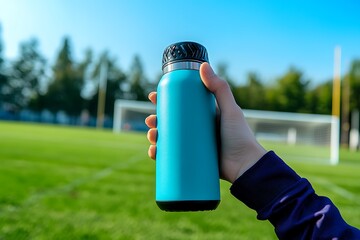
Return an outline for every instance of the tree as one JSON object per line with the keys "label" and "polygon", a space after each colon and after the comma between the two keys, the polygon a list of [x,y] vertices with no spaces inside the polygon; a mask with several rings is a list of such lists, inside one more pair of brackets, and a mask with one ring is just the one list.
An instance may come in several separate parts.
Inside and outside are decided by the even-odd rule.
{"label": "tree", "polygon": [[41,83],[45,76],[46,62],[44,57],[39,53],[38,46],[38,41],[35,39],[30,39],[29,41],[21,43],[20,48],[20,55],[16,60],[12,62],[7,85],[7,90],[4,97],[13,110],[16,111],[20,110],[24,108],[29,107],[30,102],[35,102],[39,98],[41,87]]}
{"label": "tree", "polygon": [[305,111],[309,113],[320,114],[331,114],[332,108],[332,80],[330,80],[320,84],[311,90],[308,91],[306,95],[306,107]]}
{"label": "tree", "polygon": [[360,60],[354,60],[351,64],[350,70],[349,71],[344,78],[342,82],[342,106],[341,111],[342,109],[341,118],[341,142],[343,146],[348,146],[349,142],[350,126],[350,120],[351,112],[359,109],[360,105],[360,100],[358,95],[360,90]]}
{"label": "tree", "polygon": [[355,109],[360,109],[360,99],[359,95],[360,91],[360,59],[357,59],[352,62],[350,70],[348,74],[349,81],[350,85],[350,111],[354,110]]}
{"label": "tree", "polygon": [[247,85],[242,89],[242,93],[239,94],[244,96],[242,98],[244,102],[244,103],[242,107],[245,108],[252,109],[263,110],[266,108],[265,93],[265,89],[261,81],[257,75],[257,74],[252,72],[247,75]]}
{"label": "tree", "polygon": [[3,48],[2,37],[1,39],[2,35],[2,27],[0,22],[0,66],[2,66],[4,62],[3,55],[2,57]]}
{"label": "tree", "polygon": [[277,81],[277,85],[268,92],[267,99],[274,108],[276,108],[272,110],[284,111],[289,112],[304,112],[306,108],[305,109],[306,99],[305,95],[310,81],[304,79],[302,72],[294,68],[290,68],[285,74],[284,76],[280,77]]}
{"label": "tree", "polygon": [[147,96],[148,94],[146,90],[147,89],[148,81],[144,74],[143,67],[139,56],[137,55],[133,58],[133,62],[130,69],[129,79],[130,89],[130,97],[135,100],[143,101],[147,101]]}
{"label": "tree", "polygon": [[100,76],[101,66],[105,63],[107,67],[107,77],[105,107],[105,115],[113,116],[114,107],[114,103],[116,99],[123,98],[124,94],[120,86],[126,81],[126,76],[121,69],[117,66],[116,59],[109,56],[109,52],[104,52],[99,58],[97,62],[95,63],[94,68],[91,74],[93,89],[92,95],[87,103],[87,107],[91,115],[95,116],[97,112],[98,96],[99,98],[98,92],[99,82]]}
{"label": "tree", "polygon": [[[2,31],[1,24],[0,25],[0,97],[1,95],[0,101],[0,105],[4,100],[4,94],[6,93],[6,89],[4,89],[8,82],[8,78],[6,73],[5,72],[5,62],[3,56],[3,48],[1,36]],[[0,107],[1,109],[1,104]]]}
{"label": "tree", "polygon": [[84,104],[84,100],[81,96],[81,92],[84,85],[84,76],[78,72],[71,54],[70,42],[69,38],[65,38],[61,49],[57,57],[56,62],[53,68],[53,77],[52,81],[49,86],[48,91],[46,95],[47,103],[47,108],[53,112],[56,112],[60,110],[63,110],[71,116],[75,116],[79,115],[82,109]]}

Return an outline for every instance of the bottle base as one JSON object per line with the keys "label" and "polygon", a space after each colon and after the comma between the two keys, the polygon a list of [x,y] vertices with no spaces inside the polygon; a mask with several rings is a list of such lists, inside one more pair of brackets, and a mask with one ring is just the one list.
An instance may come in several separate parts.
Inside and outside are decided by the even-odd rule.
{"label": "bottle base", "polygon": [[215,210],[219,204],[221,200],[193,200],[189,201],[156,201],[157,204],[160,209],[165,211],[172,212],[178,212],[199,211],[204,211]]}

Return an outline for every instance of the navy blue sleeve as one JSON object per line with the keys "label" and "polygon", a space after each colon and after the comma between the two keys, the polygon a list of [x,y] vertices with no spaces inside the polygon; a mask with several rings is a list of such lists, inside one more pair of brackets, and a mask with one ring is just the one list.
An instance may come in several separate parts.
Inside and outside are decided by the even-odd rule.
{"label": "navy blue sleeve", "polygon": [[348,240],[355,239],[360,239],[360,230],[348,225],[341,216],[339,211],[329,198],[316,195],[314,190],[309,182],[298,175],[272,151],[266,154],[251,168],[247,171],[234,182],[230,189],[233,195],[249,207],[253,209],[257,212],[259,220],[269,220],[275,228],[275,231],[279,239],[344,239]]}

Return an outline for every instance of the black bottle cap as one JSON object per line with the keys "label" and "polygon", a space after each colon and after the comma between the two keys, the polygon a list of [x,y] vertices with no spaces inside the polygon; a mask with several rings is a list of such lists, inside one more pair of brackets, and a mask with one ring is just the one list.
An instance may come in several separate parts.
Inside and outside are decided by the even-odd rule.
{"label": "black bottle cap", "polygon": [[195,42],[180,42],[169,45],[164,51],[162,61],[162,69],[168,65],[169,64],[176,62],[192,61],[199,62],[209,62],[208,57],[207,51],[205,47]]}

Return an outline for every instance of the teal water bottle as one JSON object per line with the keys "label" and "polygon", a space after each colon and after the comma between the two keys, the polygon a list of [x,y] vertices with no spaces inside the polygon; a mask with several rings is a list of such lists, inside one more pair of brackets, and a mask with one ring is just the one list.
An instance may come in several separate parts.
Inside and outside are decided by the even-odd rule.
{"label": "teal water bottle", "polygon": [[220,199],[219,174],[215,124],[216,108],[214,95],[206,89],[200,78],[199,69],[202,62],[208,62],[208,55],[205,47],[197,43],[191,42],[180,42],[168,46],[164,51],[162,63],[163,75],[157,87],[157,127],[158,133],[156,159],[156,201],[160,209],[167,211],[196,211],[213,210],[218,206]]}

